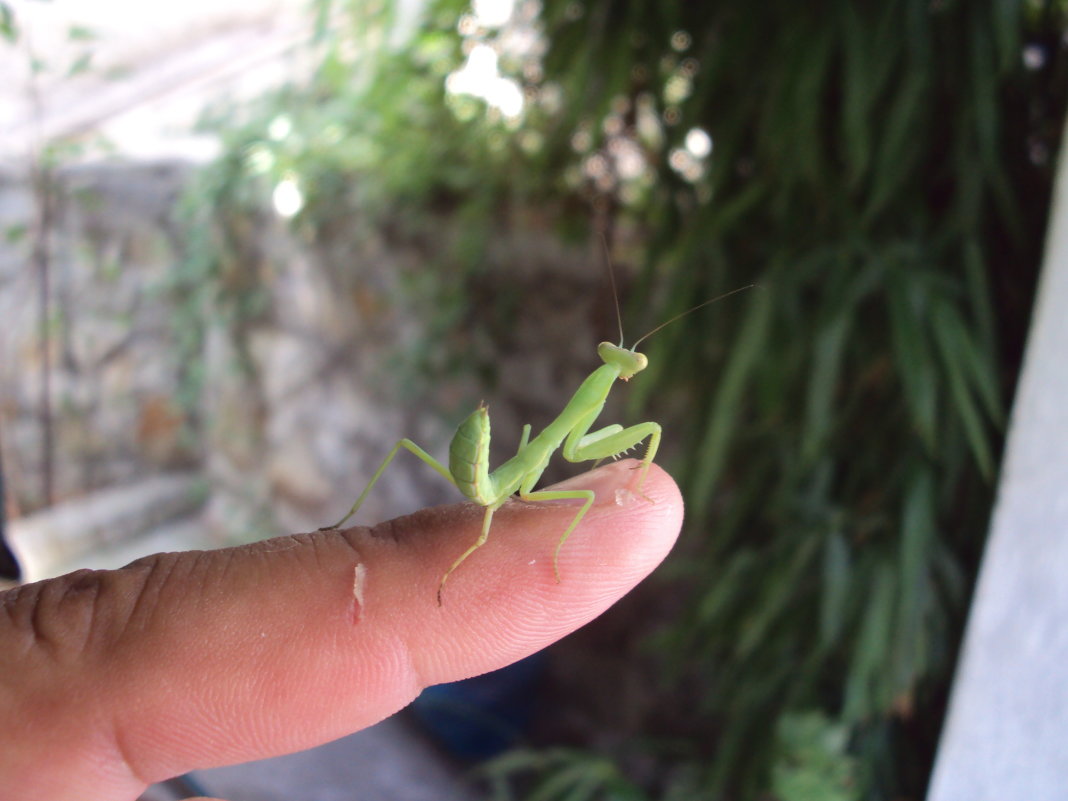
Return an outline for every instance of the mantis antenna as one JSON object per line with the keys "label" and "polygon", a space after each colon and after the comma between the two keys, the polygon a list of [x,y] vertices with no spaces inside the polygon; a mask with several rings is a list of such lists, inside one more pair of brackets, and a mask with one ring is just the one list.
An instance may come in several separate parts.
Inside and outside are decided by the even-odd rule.
{"label": "mantis antenna", "polygon": [[707,300],[700,303],[672,317],[666,321],[660,324],[645,334],[636,341],[630,349],[635,350],[641,342],[653,335],[674,322],[706,306],[743,291],[759,286],[755,283],[740,287]]}
{"label": "mantis antenna", "polygon": [[603,230],[599,231],[601,238],[603,247],[604,263],[608,275],[616,313],[620,336],[619,347],[623,348],[624,336],[623,325],[617,287],[612,266],[611,256],[607,237]]}
{"label": "mantis antenna", "polygon": [[[754,283],[730,291],[706,300],[674,316],[652,329],[641,337],[631,346],[630,350],[634,351],[642,341],[676,321],[706,306],[740,292],[759,286]],[[624,348],[624,332],[618,293],[607,236],[605,234],[603,229],[599,231],[602,242],[605,268],[608,276],[616,313],[620,336],[619,347]]]}

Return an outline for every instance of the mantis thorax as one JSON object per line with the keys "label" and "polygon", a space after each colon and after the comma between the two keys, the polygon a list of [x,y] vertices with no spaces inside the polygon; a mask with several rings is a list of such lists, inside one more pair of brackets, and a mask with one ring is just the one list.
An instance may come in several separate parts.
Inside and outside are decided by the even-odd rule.
{"label": "mantis thorax", "polygon": [[629,380],[633,375],[647,367],[648,359],[644,354],[609,342],[603,342],[598,345],[597,350],[599,357],[607,364],[618,367],[620,371],[619,378],[625,381]]}

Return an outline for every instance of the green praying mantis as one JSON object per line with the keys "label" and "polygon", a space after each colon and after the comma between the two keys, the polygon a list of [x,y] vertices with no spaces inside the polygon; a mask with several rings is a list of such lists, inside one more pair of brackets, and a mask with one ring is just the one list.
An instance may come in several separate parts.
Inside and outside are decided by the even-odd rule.
{"label": "green praying mantis", "polygon": [[[338,523],[319,530],[337,529],[356,514],[379,479],[402,447],[418,457],[471,500],[485,508],[480,535],[477,540],[454,561],[442,577],[437,590],[437,603],[441,606],[444,587],[451,574],[488,540],[494,514],[513,494],[525,501],[579,500],[583,503],[561,536],[553,553],[554,578],[559,582],[558,553],[594,503],[596,494],[591,490],[534,490],[555,451],[560,450],[565,460],[574,463],[615,458],[648,439],[647,448],[639,466],[635,489],[638,495],[659,447],[662,429],[658,422],[644,422],[626,427],[614,423],[591,432],[617,379],[625,382],[648,366],[648,358],[636,349],[642,341],[678,319],[709,304],[755,286],[749,285],[710,299],[687,310],[649,331],[628,348],[623,345],[622,319],[617,298],[616,309],[620,332],[620,343],[601,342],[596,349],[602,363],[582,383],[557,417],[531,440],[531,424],[524,425],[516,454],[491,471],[489,467],[490,417],[484,402],[460,424],[450,444],[447,467],[407,437],[397,441],[348,512]],[[614,296],[616,281],[609,270]]]}

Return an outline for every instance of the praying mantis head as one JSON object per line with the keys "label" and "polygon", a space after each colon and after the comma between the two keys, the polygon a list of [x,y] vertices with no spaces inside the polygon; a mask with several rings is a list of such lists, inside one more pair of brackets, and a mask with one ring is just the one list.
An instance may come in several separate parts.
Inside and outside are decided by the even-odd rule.
{"label": "praying mantis head", "polygon": [[607,364],[618,367],[620,379],[627,381],[635,374],[646,368],[648,364],[648,359],[644,354],[609,342],[603,342],[598,345],[597,350],[599,357]]}

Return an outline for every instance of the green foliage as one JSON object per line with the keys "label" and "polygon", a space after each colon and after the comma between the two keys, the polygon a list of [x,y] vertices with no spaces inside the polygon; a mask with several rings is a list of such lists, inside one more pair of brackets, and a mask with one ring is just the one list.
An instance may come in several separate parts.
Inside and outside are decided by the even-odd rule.
{"label": "green foliage", "polygon": [[489,763],[478,771],[489,780],[494,801],[504,801],[513,798],[512,783],[517,776],[532,778],[523,797],[528,801],[554,801],[559,798],[568,801],[642,801],[644,794],[613,761],[584,750],[559,748],[537,751],[515,750]]}
{"label": "green foliage", "polygon": [[[1054,149],[1063,103],[1042,106],[1047,122],[1014,120],[1004,109],[1036,103],[1050,84],[1065,89],[1058,47],[1046,46],[1046,66],[1029,72],[1020,56],[1025,37],[1056,43],[1064,21],[1052,5],[1040,19],[998,3],[766,4],[756,15],[733,3],[586,4],[578,16],[570,3],[548,1],[546,75],[563,86],[566,129],[602,130],[618,109],[654,108],[663,125],[663,146],[645,152],[657,176],[643,196],[613,198],[647,243],[647,289],[666,299],[658,317],[755,278],[763,288],[666,330],[648,343],[649,375],[632,389],[640,406],[669,394],[675,411],[688,399],[674,434],[694,443],[675,466],[687,498],[689,531],[673,568],[671,592],[685,592],[682,616],[657,637],[664,666],[681,686],[704,681],[702,697],[679,697],[677,715],[696,716],[711,737],[702,786],[713,797],[751,797],[766,787],[771,756],[763,732],[792,709],[819,706],[852,726],[855,749],[867,755],[868,793],[918,795],[938,722],[976,557],[984,534],[1002,428],[1018,353],[1008,349],[1026,322],[1026,299],[1040,255],[1045,208],[1022,188],[1039,186],[1045,203],[1051,171],[1032,148]],[[694,127],[708,132],[715,146],[704,169],[687,174],[671,161]],[[694,59],[692,87],[676,102],[667,90],[688,59]],[[1008,281],[1015,284],[1015,307],[994,292]],[[903,736],[912,727],[926,732],[922,739]],[[673,46],[680,30],[688,48]]]}
{"label": "green foliage", "polygon": [[848,730],[844,725],[831,723],[821,712],[785,714],[779,721],[776,733],[777,752],[772,769],[772,793],[782,801],[858,801],[860,794],[856,774],[855,759],[847,754]]}
{"label": "green foliage", "polygon": [[[576,159],[571,131],[593,131],[592,151],[611,155],[613,130],[631,134],[657,177],[630,193],[622,179],[599,187],[647,244],[645,297],[663,297],[657,318],[755,278],[763,289],[668,329],[649,342],[650,369],[632,391],[640,407],[670,395],[676,435],[692,443],[676,467],[688,501],[688,531],[665,592],[684,592],[683,614],[656,639],[663,666],[681,687],[703,682],[701,697],[675,697],[675,714],[709,734],[699,785],[709,797],[751,797],[766,787],[772,758],[764,733],[792,709],[818,706],[851,725],[855,750],[866,757],[867,793],[920,795],[992,495],[997,454],[1043,231],[1050,175],[1048,154],[1056,147],[1065,77],[1057,45],[1064,19],[1055,5],[1034,16],[1023,6],[904,1],[875,5],[771,3],[755,14],[734,3],[576,3],[546,1],[546,75],[567,99],[545,151],[562,162]],[[688,171],[678,157],[693,129],[705,130],[715,145],[707,161]],[[1045,65],[1029,71],[1020,55],[1024,43],[1042,45]],[[641,134],[641,117],[651,109],[660,126],[656,137]],[[1029,106],[1036,116],[1022,120],[1006,110]],[[1014,284],[1012,299],[995,294],[1005,284]]]}
{"label": "green foliage", "polygon": [[[383,231],[393,244],[433,238],[433,269],[408,280],[411,293],[429,297],[426,342],[439,344],[409,359],[411,374],[457,369],[463,348],[450,348],[469,305],[464,277],[484,262],[485,247],[508,209],[535,204],[545,180],[523,160],[523,146],[500,115],[484,114],[481,101],[445,94],[446,76],[464,60],[455,28],[462,4],[451,2],[426,10],[422,26],[401,45],[394,43],[396,26],[389,3],[319,0],[315,4],[318,32],[313,49],[315,68],[309,81],[287,85],[248,108],[235,109],[228,104],[206,117],[202,124],[223,136],[226,152],[191,191],[186,204],[198,217],[190,228],[205,247],[192,246],[186,270],[189,286],[220,285],[222,261],[236,267],[245,257],[240,217],[261,212],[272,192],[285,182],[298,190],[301,200],[290,221],[295,235],[336,249]],[[342,291],[360,279],[347,266],[331,277]],[[443,218],[449,218],[448,234],[442,242]]]}
{"label": "green foliage", "polygon": [[494,119],[470,117],[470,106],[457,113],[457,105],[446,101],[444,79],[462,60],[459,39],[452,34],[457,14],[451,10],[430,10],[431,20],[402,48],[389,44],[393,21],[387,5],[353,1],[343,4],[319,0],[320,18],[329,18],[335,5],[346,11],[334,28],[323,31],[316,49],[317,67],[310,85],[289,85],[254,108],[245,125],[235,128],[229,106],[206,124],[226,136],[229,154],[244,153],[244,160],[236,162],[228,184],[242,177],[275,184],[286,177],[295,181],[305,195],[297,224],[316,231],[329,230],[332,224],[349,224],[355,210],[379,223],[399,208],[407,214],[452,211],[464,204],[466,219],[480,227],[482,239],[491,225],[485,205],[504,191],[516,197],[532,181],[516,161],[521,149]]}
{"label": "green foliage", "polygon": [[[262,307],[265,294],[256,274],[257,261],[247,248],[247,221],[261,212],[259,194],[242,182],[234,180],[233,156],[222,159],[217,169],[201,171],[184,194],[177,211],[177,223],[183,231],[181,259],[160,284],[158,291],[168,296],[172,310],[169,323],[181,367],[177,401],[184,411],[184,419],[195,424],[203,396],[205,371],[202,358],[206,333],[211,319],[233,331],[237,342],[242,343],[241,333]],[[248,367],[247,359],[236,367]]]}
{"label": "green foliage", "polygon": [[9,3],[5,2],[0,2],[0,37],[10,44],[16,43],[18,37],[18,29],[14,13]]}
{"label": "green foliage", "polygon": [[[403,219],[407,231],[442,215],[458,233],[434,272],[444,299],[440,325],[446,329],[465,315],[464,285],[446,264],[477,265],[487,239],[519,209],[535,209],[573,235],[594,205],[613,230],[642,245],[625,255],[644,264],[627,319],[646,313],[651,324],[716,294],[756,280],[761,288],[689,317],[648,340],[649,369],[630,390],[636,409],[662,406],[666,437],[682,447],[673,467],[688,500],[687,533],[656,592],[678,600],[672,618],[654,621],[651,648],[632,642],[631,665],[661,682],[656,714],[621,716],[622,733],[650,744],[638,778],[626,753],[561,752],[515,757],[493,775],[501,792],[507,772],[538,772],[531,798],[804,798],[805,788],[834,787],[825,798],[922,796],[993,492],[1006,407],[1013,388],[1040,251],[1068,80],[1060,43],[1065,21],[1061,4],[900,0],[875,5],[826,0],[817,4],[606,0],[544,0],[531,28],[548,49],[507,57],[509,33],[458,21],[468,7],[457,0],[438,0],[408,45],[394,48],[386,9],[354,2],[345,7],[349,27],[327,34],[334,4],[320,2],[319,68],[310,87],[289,87],[232,137],[210,208],[232,202],[233,187],[290,181],[303,192],[295,229],[317,237]],[[501,50],[500,70],[523,86],[526,103],[518,120],[443,85],[478,43]],[[272,121],[293,133],[272,137]]]}

